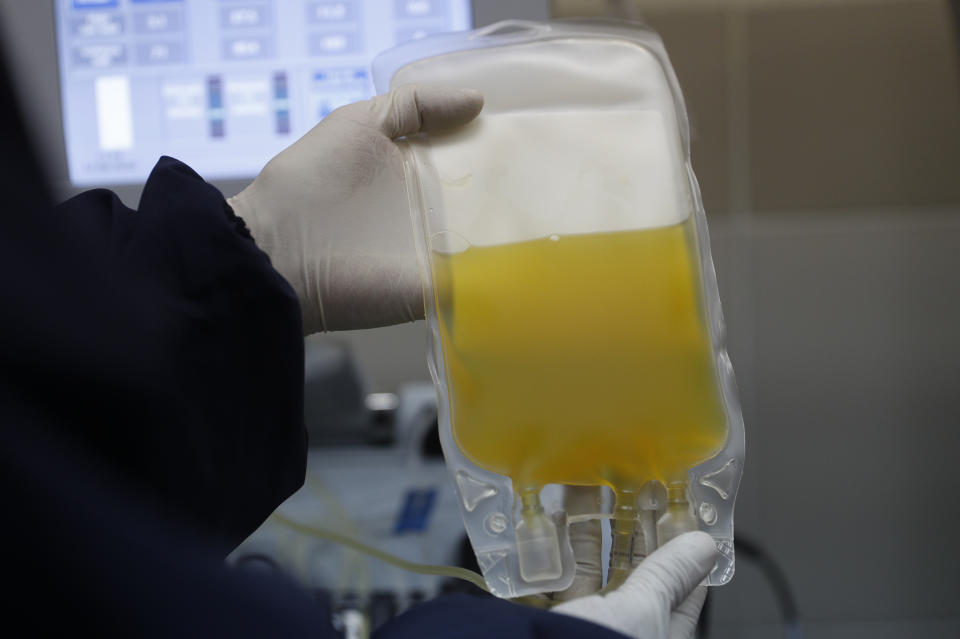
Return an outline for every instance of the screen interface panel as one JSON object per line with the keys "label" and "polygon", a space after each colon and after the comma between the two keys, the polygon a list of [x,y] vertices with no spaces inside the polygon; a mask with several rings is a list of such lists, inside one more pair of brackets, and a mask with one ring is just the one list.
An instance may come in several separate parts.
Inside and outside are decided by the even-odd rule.
{"label": "screen interface panel", "polygon": [[376,54],[396,44],[432,33],[471,28],[471,0],[56,0],[56,21],[63,120],[70,180],[76,187],[143,182],[160,155],[170,155],[187,163],[206,179],[245,178],[255,176],[266,162],[339,106],[374,95],[369,65]]}

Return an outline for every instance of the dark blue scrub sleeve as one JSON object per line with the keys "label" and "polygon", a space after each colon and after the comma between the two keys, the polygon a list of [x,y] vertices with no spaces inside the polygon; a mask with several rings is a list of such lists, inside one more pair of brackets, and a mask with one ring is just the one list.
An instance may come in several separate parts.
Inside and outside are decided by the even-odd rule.
{"label": "dark blue scrub sleeve", "polygon": [[496,598],[481,598],[464,594],[440,597],[415,607],[386,624],[374,635],[373,639],[415,639],[425,637],[441,637],[445,639],[512,638],[529,639],[623,639],[624,635],[581,619],[548,611],[525,607]]}
{"label": "dark blue scrub sleeve", "polygon": [[220,541],[226,553],[254,530],[279,503],[303,484],[307,437],[303,422],[303,344],[297,298],[220,194],[184,164],[166,156],[158,162],[145,185],[137,211],[126,208],[112,191],[91,190],[69,200],[54,209],[51,224],[59,227],[60,236],[75,247],[74,255],[60,255],[63,279],[72,280],[70,258],[95,266],[97,279],[70,283],[88,294],[88,301],[67,307],[48,297],[49,308],[39,310],[70,326],[70,343],[54,336],[47,355],[63,382],[43,388],[50,402],[60,406],[70,435],[142,488],[171,517],[184,520]]}

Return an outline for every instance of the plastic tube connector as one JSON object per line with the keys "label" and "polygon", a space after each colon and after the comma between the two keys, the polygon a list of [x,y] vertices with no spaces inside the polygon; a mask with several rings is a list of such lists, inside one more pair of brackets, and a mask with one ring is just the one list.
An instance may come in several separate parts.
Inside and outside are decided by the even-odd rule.
{"label": "plastic tube connector", "polygon": [[687,481],[676,481],[668,483],[667,490],[668,495],[666,512],[660,519],[657,526],[659,541],[661,546],[682,533],[699,530],[699,524],[691,511],[689,502],[687,498]]}
{"label": "plastic tube connector", "polygon": [[636,550],[644,548],[645,542],[642,538],[643,531],[637,527],[637,494],[635,490],[629,489],[623,489],[616,492],[611,525],[611,548],[608,581],[603,591],[612,590],[622,584],[633,570]]}
{"label": "plastic tube connector", "polygon": [[520,520],[515,527],[515,539],[521,577],[528,582],[538,582],[557,579],[563,574],[558,533],[555,523],[545,514],[536,491],[526,491],[521,496],[523,504]]}

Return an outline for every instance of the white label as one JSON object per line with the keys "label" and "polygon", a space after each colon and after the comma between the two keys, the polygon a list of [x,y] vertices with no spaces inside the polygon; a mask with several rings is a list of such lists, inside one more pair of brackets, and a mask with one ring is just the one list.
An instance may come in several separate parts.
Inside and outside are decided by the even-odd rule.
{"label": "white label", "polygon": [[103,151],[113,151],[126,150],[133,147],[133,128],[130,84],[128,76],[119,75],[98,77],[95,82],[95,100],[96,104],[99,148]]}

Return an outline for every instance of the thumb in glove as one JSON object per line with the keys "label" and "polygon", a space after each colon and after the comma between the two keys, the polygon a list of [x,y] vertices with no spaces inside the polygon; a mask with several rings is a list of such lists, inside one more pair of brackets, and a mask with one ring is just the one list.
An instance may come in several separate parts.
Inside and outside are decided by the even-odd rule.
{"label": "thumb in glove", "polygon": [[476,91],[421,85],[404,85],[382,96],[338,108],[292,145],[272,159],[249,187],[228,201],[235,213],[245,220],[258,246],[268,254],[273,264],[294,288],[302,307],[304,333],[383,326],[422,318],[424,313],[421,284],[416,261],[400,150],[394,140],[408,135],[457,127],[471,121],[482,109],[482,97]]}

